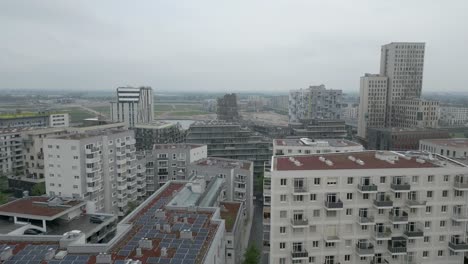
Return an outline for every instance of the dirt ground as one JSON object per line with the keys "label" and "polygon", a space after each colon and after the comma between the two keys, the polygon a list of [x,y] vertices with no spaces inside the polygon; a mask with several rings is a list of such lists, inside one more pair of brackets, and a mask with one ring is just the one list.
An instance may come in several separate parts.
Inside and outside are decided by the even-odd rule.
{"label": "dirt ground", "polygon": [[286,126],[288,125],[288,116],[279,114],[274,112],[269,111],[267,112],[241,112],[242,118],[246,120],[250,120],[256,122],[260,122],[271,125]]}

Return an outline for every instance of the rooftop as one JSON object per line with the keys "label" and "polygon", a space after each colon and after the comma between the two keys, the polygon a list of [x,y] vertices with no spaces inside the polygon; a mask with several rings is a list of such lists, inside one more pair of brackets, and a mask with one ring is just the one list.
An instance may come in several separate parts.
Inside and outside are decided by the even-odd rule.
{"label": "rooftop", "polygon": [[83,139],[88,138],[105,135],[109,135],[123,133],[128,131],[127,129],[111,128],[107,129],[93,130],[84,131],[82,131],[75,133],[71,133],[54,137],[55,139],[74,140],[79,140]]}
{"label": "rooftop", "polygon": [[[0,119],[9,119],[22,118],[37,117],[41,117],[48,116],[55,113],[37,112],[23,112],[19,113],[0,113]],[[57,114],[56,112],[55,114]]]}
{"label": "rooftop", "polygon": [[275,139],[274,141],[274,145],[281,146],[301,146],[320,147],[324,147],[328,146],[333,147],[351,147],[362,146],[361,144],[351,141],[343,139],[325,139],[315,140],[307,138],[299,138],[301,139],[295,138],[296,139],[290,138],[292,139]]}
{"label": "rooftop", "polygon": [[415,127],[409,128],[397,128],[394,127],[390,128],[369,128],[369,130],[380,131],[395,133],[401,133],[416,132],[420,133],[435,132],[448,132],[448,130],[435,128],[419,128]]}
{"label": "rooftop", "polygon": [[448,138],[446,139],[426,139],[420,140],[420,143],[430,143],[435,144],[441,146],[445,146],[455,148],[468,148],[468,138]]}
{"label": "rooftop", "polygon": [[430,168],[441,167],[432,161],[411,155],[404,155],[400,153],[387,151],[363,151],[363,152],[319,154],[301,156],[274,156],[273,165],[274,170],[282,171],[297,170],[332,170],[355,169],[389,169],[412,168]]}
{"label": "rooftop", "polygon": [[170,127],[176,126],[176,124],[162,121],[154,121],[153,123],[147,124],[137,124],[133,127],[138,128],[155,129],[162,129]]}
{"label": "rooftop", "polygon": [[232,232],[233,229],[236,222],[237,216],[239,212],[241,207],[241,203],[239,202],[220,202],[220,206],[221,208],[220,213],[220,217],[225,220],[225,227],[227,232]]}
{"label": "rooftop", "polygon": [[52,220],[61,216],[86,204],[86,202],[78,200],[63,200],[59,198],[39,197],[28,197],[24,198],[21,198],[0,206],[0,215],[11,216],[18,216],[31,219],[43,219]]}
{"label": "rooftop", "polygon": [[163,149],[192,149],[202,147],[207,145],[199,144],[187,144],[181,143],[179,144],[155,144],[153,147],[154,150]]}
{"label": "rooftop", "polygon": [[218,158],[212,157],[207,157],[209,158],[202,159],[194,162],[193,164],[200,166],[212,166],[225,169],[240,168],[238,169],[248,170],[250,169],[252,165],[252,161],[245,161],[233,159]]}

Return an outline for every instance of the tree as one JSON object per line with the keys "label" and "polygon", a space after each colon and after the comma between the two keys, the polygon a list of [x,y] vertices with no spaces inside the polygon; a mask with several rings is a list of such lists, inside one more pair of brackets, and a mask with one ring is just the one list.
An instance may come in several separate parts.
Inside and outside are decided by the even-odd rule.
{"label": "tree", "polygon": [[31,191],[31,195],[34,196],[40,196],[45,194],[46,192],[45,187],[45,183],[37,183],[32,187]]}
{"label": "tree", "polygon": [[258,249],[253,245],[251,245],[244,254],[244,260],[243,264],[258,264],[260,260],[260,253]]}

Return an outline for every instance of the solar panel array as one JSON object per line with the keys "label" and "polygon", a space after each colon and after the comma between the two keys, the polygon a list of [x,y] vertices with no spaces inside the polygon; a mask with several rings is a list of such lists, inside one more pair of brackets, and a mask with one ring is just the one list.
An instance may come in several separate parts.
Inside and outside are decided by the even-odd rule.
{"label": "solar panel array", "polygon": [[[175,252],[172,258],[164,257],[149,257],[146,262],[150,264],[163,263],[178,264],[185,263],[189,264],[194,263],[204,244],[208,237],[209,229],[202,226],[210,219],[206,214],[186,213],[172,214],[169,219],[173,219],[176,215],[178,219],[182,219],[186,218],[191,219],[190,223],[177,222],[171,226],[171,233],[162,232],[163,226],[169,222],[163,219],[157,219],[155,216],[156,211],[164,207],[168,203],[168,198],[162,197],[134,222],[135,226],[139,227],[139,231],[123,246],[117,254],[118,256],[129,257],[134,250],[139,247],[139,241],[145,238],[152,240],[157,240],[161,242],[154,244],[153,242],[153,247],[158,247],[160,251],[164,247]],[[176,233],[187,229],[194,233],[193,239],[185,239],[177,238]],[[158,223],[161,230],[155,229]],[[115,263],[118,264],[123,264],[123,262]]]}
{"label": "solar panel array", "polygon": [[51,260],[47,262],[50,264],[87,264],[88,260],[90,259],[90,255],[68,255],[63,258],[65,259],[59,260]]}
{"label": "solar panel array", "polygon": [[51,247],[55,252],[58,247],[57,245],[34,245],[28,244],[30,245],[27,245],[21,250],[11,258],[7,261],[6,260],[5,264],[41,264],[42,260],[44,260],[46,254]]}

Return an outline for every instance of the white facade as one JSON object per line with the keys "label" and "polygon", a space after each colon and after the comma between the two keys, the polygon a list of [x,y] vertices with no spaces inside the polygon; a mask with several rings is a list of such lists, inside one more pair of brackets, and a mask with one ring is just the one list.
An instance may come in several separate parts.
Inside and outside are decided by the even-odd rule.
{"label": "white facade", "polygon": [[425,139],[419,141],[419,150],[441,155],[451,158],[460,159],[468,159],[468,138],[448,138],[446,139]]}
{"label": "white facade", "polygon": [[273,151],[274,155],[296,155],[328,153],[349,152],[363,151],[365,149],[361,144],[347,140],[341,139],[327,139],[315,140],[307,138],[302,138],[298,139],[277,139],[273,140]]}
{"label": "white facade", "polygon": [[[112,213],[122,216],[127,212],[128,202],[132,202],[146,195],[145,183],[145,166],[136,160],[135,147],[135,141],[133,131],[123,130],[106,130],[84,133],[80,133],[44,139],[44,162],[46,185],[46,193],[52,196],[55,195],[81,198],[89,201],[87,211],[92,212],[99,212]],[[138,182],[144,183],[138,186]]]}
{"label": "white facade", "polygon": [[468,124],[468,108],[464,107],[446,107],[442,106],[441,108],[440,106],[440,125],[447,126],[462,126]]}
{"label": "white facade", "polygon": [[276,194],[271,197],[270,263],[325,263],[329,264],[344,263],[463,263],[464,253],[468,251],[468,245],[466,241],[468,214],[467,198],[468,184],[468,168],[462,164],[439,156],[424,156],[414,153],[408,156],[399,153],[370,151],[350,154],[333,154],[287,157],[273,157],[271,169],[271,193]]}
{"label": "white facade", "polygon": [[412,128],[416,127],[423,128],[438,128],[439,110],[439,102],[435,101],[430,101],[416,98],[414,99],[409,99],[395,100],[392,109],[393,113],[392,114],[393,117],[392,126],[402,128]]}
{"label": "white facade", "polygon": [[49,126],[52,127],[69,127],[69,121],[70,121],[68,113],[58,113],[56,114],[51,114],[49,118],[50,118],[49,122]]}
{"label": "white facade", "polygon": [[5,174],[13,173],[14,174],[18,173],[22,173],[24,166],[24,156],[22,145],[23,145],[22,130],[20,129],[5,129],[0,131],[0,173]]}
{"label": "white facade", "polygon": [[142,87],[138,88],[128,87],[119,87],[117,90],[117,102],[111,102],[111,106],[110,113],[112,121],[117,122],[124,122],[128,127],[132,127],[136,124],[148,124],[152,122],[154,118],[153,93],[151,87]]}
{"label": "white facade", "polygon": [[388,77],[375,74],[365,74],[360,80],[360,99],[358,119],[358,131],[357,135],[362,138],[366,138],[367,134],[367,127],[385,127],[387,93]]}
{"label": "white facade", "polygon": [[302,119],[342,119],[342,113],[341,107],[342,99],[342,90],[326,89],[324,84],[317,86],[311,86],[305,89],[290,90],[289,95],[289,122],[297,123]]}

